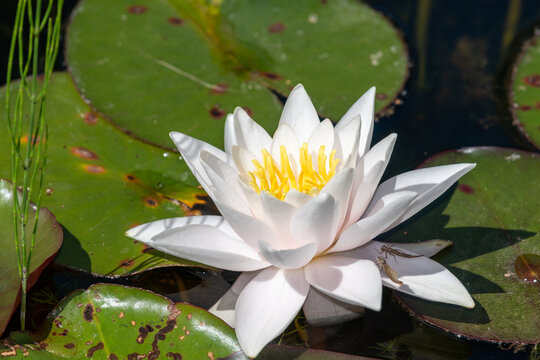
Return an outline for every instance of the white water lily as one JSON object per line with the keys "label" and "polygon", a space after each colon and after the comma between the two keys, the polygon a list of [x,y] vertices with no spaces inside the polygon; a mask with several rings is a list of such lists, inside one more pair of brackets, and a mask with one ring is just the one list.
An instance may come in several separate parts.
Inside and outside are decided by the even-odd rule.
{"label": "white water lily", "polygon": [[408,219],[444,192],[459,178],[473,168],[475,164],[458,164],[415,170],[394,177],[378,185],[392,152],[397,135],[391,134],[370,149],[373,126],[375,88],[370,89],[351,107],[335,127],[328,119],[320,122],[316,110],[301,84],[290,93],[273,138],[240,108],[227,117],[225,128],[225,151],[181,133],[172,132],[171,137],[199,182],[214,201],[222,216],[202,216],[167,219],[138,226],[128,231],[127,235],[164,252],[219,268],[243,272],[230,290],[211,310],[234,327],[240,344],[247,355],[253,357],[288,326],[305,303],[305,315],[317,313],[316,306],[336,307],[336,313],[347,314],[346,304],[377,310],[381,307],[382,285],[422,298],[473,308],[474,301],[459,280],[444,267],[423,255],[431,255],[430,249],[384,244],[370,240]]}

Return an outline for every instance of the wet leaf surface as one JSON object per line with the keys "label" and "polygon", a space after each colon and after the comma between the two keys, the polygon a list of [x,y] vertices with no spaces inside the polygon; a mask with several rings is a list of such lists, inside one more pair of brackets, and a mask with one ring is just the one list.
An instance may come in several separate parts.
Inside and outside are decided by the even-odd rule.
{"label": "wet leaf surface", "polygon": [[134,2],[130,0],[95,0],[80,2],[73,14],[68,34],[66,55],[70,70],[80,91],[96,109],[134,136],[168,148],[173,147],[167,133],[175,129],[218,146],[223,147],[223,128],[226,114],[232,112],[236,106],[241,106],[272,134],[277,126],[282,106],[275,93],[286,96],[295,84],[302,82],[308,90],[322,116],[337,120],[365,90],[374,85],[378,88],[377,111],[390,105],[401,90],[408,72],[406,49],[400,36],[385,18],[364,4],[350,0],[323,2],[316,0],[290,2],[281,0],[261,1],[230,0],[220,6],[215,2],[148,0]]}
{"label": "wet leaf surface", "polygon": [[533,38],[525,42],[519,55],[513,67],[511,81],[509,91],[509,100],[513,116],[513,125],[517,127],[520,131],[536,148],[540,149],[540,45],[537,34]]}
{"label": "wet leaf surface", "polygon": [[[12,186],[10,182],[0,178],[0,244],[1,250],[0,255],[0,335],[1,335],[20,301],[21,281],[18,272],[18,266],[14,235]],[[42,208],[39,214],[37,233],[31,258],[29,282],[29,288],[36,282],[40,274],[58,251],[62,243],[62,231],[53,214],[46,209]],[[35,209],[30,209],[29,216],[32,220],[28,224],[28,239],[30,239],[34,222]],[[28,253],[30,249],[30,240],[27,246]]]}
{"label": "wet leaf surface", "polygon": [[454,245],[433,257],[452,271],[463,283],[475,300],[475,309],[469,309],[422,300],[395,292],[403,304],[421,320],[456,334],[478,339],[520,345],[540,342],[540,285],[526,281],[516,272],[516,260],[527,254],[540,254],[540,204],[537,195],[540,191],[540,155],[517,150],[487,147],[483,148],[470,148],[442,153],[431,158],[422,167],[463,162],[475,162],[478,166],[462,178],[452,190],[409,223],[387,236],[389,241],[404,242],[420,241],[437,238],[454,241]]}
{"label": "wet leaf surface", "polygon": [[[49,129],[48,160],[45,179],[43,204],[54,213],[64,229],[64,243],[55,261],[56,263],[100,275],[115,276],[134,273],[158,266],[183,265],[193,265],[193,262],[183,261],[146,247],[125,236],[124,232],[135,225],[155,220],[201,213],[193,208],[204,204],[204,194],[184,162],[179,160],[177,155],[137,141],[119,131],[93,112],[81,99],[68,74],[58,73],[53,76],[48,92],[47,117]],[[9,176],[10,153],[7,128],[1,127],[0,134],[0,176]],[[4,101],[4,89],[0,93],[0,102]]]}
{"label": "wet leaf surface", "polygon": [[112,360],[117,359],[218,359],[240,350],[233,330],[220,319],[204,310],[188,304],[174,303],[163,297],[145,290],[110,284],[94,284],[86,291],[78,290],[67,297],[52,311],[40,332],[33,335],[35,342],[31,345],[19,346],[0,351],[13,353],[12,358],[25,358],[25,351],[33,359],[87,358]]}

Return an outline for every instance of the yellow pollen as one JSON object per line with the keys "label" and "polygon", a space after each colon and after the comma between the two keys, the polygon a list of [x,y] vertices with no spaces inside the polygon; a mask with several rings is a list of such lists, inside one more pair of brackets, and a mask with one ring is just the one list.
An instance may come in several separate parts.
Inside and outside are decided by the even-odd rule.
{"label": "yellow pollen", "polygon": [[261,149],[262,159],[262,163],[255,159],[251,161],[255,167],[254,171],[248,173],[249,177],[249,183],[258,194],[262,191],[269,193],[278,199],[283,200],[288,192],[292,189],[311,195],[316,195],[326,184],[335,175],[337,166],[340,160],[335,158],[336,149],[332,150],[329,157],[325,156],[325,145],[320,146],[317,156],[317,170],[314,169],[312,156],[308,151],[308,144],[304,142],[299,151],[299,169],[297,177],[291,167],[289,156],[284,146],[280,146],[280,164],[279,168],[270,154],[266,149]]}

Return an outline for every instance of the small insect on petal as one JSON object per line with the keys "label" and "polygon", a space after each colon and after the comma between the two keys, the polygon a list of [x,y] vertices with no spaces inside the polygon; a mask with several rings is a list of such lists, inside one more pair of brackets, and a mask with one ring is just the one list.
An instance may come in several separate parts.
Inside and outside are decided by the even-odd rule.
{"label": "small insect on petal", "polygon": [[398,279],[399,277],[398,273],[393,269],[389,266],[385,259],[381,257],[377,257],[377,264],[379,268],[383,270],[390,280],[397,284],[401,285],[404,283]]}

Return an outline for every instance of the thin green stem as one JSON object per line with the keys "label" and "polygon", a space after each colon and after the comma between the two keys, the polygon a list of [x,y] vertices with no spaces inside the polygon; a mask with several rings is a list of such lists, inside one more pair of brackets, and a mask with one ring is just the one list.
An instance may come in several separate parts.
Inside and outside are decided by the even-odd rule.
{"label": "thin green stem", "polygon": [[[37,234],[39,211],[41,204],[47,148],[48,130],[45,120],[45,110],[47,87],[54,68],[54,63],[58,53],[61,24],[61,14],[64,0],[58,0],[54,22],[51,17],[54,0],[49,0],[46,8],[42,8],[43,0],[19,0],[14,25],[7,68],[6,103],[7,125],[11,139],[12,157],[12,169],[11,173],[12,185],[14,233],[19,275],[21,279],[21,330],[25,330],[28,280],[31,269],[31,258]],[[40,37],[45,29],[45,63],[43,69],[43,80],[40,87],[38,83],[40,56],[39,55]],[[16,97],[13,102],[11,95],[13,68],[17,53],[20,81]],[[36,197],[35,215],[30,216],[30,212],[34,210],[31,201],[32,197]],[[28,26],[28,38],[24,41],[25,19]],[[26,133],[23,138],[23,127]],[[23,122],[27,115],[28,121]],[[28,221],[33,221],[31,226]]]}

